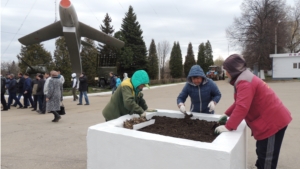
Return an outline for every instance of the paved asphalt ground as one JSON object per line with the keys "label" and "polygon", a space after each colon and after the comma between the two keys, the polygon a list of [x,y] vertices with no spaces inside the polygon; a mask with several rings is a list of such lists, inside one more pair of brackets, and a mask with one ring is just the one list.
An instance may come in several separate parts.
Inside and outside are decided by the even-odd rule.
{"label": "paved asphalt ground", "polygon": [[[101,113],[105,105],[109,102],[111,95],[107,94],[105,95],[89,96],[90,102],[90,106],[78,105],[70,97],[63,99],[67,114],[57,123],[50,122],[53,118],[53,114],[40,115],[30,109],[17,109],[13,107],[8,111],[1,112],[1,169],[84,169],[87,165],[87,154],[86,137],[88,127],[99,123],[103,123],[104,119]],[[290,81],[288,82],[277,82],[269,83],[269,86],[274,90],[291,112],[293,117],[293,121],[288,127],[284,138],[279,161],[278,169],[300,169],[300,148],[299,144],[300,138],[300,81]],[[173,85],[161,87],[153,87],[149,90],[144,90],[144,96],[150,109],[153,108],[177,110],[176,99],[184,84],[182,83]],[[218,81],[217,84],[222,94],[222,98],[216,108],[216,114],[222,114],[233,101],[233,87],[224,81]],[[255,149],[255,141],[248,131],[248,169],[253,169],[256,158]],[[189,98],[186,105],[190,105]],[[142,157],[137,158],[142,159]]]}

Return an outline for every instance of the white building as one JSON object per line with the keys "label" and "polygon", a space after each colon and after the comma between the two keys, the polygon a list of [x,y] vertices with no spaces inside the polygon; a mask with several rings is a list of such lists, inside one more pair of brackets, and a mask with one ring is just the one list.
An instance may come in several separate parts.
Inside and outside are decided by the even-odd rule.
{"label": "white building", "polygon": [[272,78],[275,79],[285,79],[300,78],[300,53],[286,53],[282,54],[270,54],[270,57],[273,58],[272,69]]}

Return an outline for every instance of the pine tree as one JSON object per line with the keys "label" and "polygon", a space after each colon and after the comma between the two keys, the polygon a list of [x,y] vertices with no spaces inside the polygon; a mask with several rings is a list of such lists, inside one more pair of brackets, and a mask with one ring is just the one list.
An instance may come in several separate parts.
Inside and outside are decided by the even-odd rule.
{"label": "pine tree", "polygon": [[94,77],[98,77],[97,72],[97,50],[96,48],[93,40],[86,38],[83,40],[92,46],[83,46],[80,55],[81,55],[82,67],[83,72],[85,73],[88,78],[88,85],[91,86],[96,86],[97,84],[97,83],[94,79]]}
{"label": "pine tree", "polygon": [[70,59],[69,52],[68,52],[64,37],[61,37],[56,40],[55,45],[56,48],[54,52],[55,67],[53,68],[56,70],[60,70],[61,74],[65,77],[65,80],[64,87],[71,87],[72,85],[72,84],[71,80],[69,80],[71,77],[72,71]]}
{"label": "pine tree", "polygon": [[206,72],[207,72],[210,65],[211,67],[214,63],[213,58],[212,52],[213,53],[211,45],[209,41],[207,41],[205,45],[205,53],[206,61],[205,59],[206,64],[205,68],[202,69]]}
{"label": "pine tree", "polygon": [[148,69],[148,74],[151,79],[156,79],[158,76],[158,60],[156,46],[154,41],[153,38],[149,48],[148,65],[149,66]]}
{"label": "pine tree", "polygon": [[184,71],[185,76],[188,76],[188,74],[190,70],[191,67],[196,64],[196,62],[194,56],[192,45],[193,44],[189,43],[186,58],[185,56]]}
{"label": "pine tree", "polygon": [[201,66],[201,67],[204,71],[204,73],[207,72],[203,69],[206,67],[205,58],[205,47],[204,43],[201,43],[198,48],[198,53],[197,64]]}
{"label": "pine tree", "polygon": [[[125,72],[128,73],[129,76],[131,76],[134,71],[133,70],[131,66],[132,66],[133,58],[133,53],[132,49],[128,46],[124,45],[126,46],[121,49],[117,50],[116,49],[117,63],[117,73],[121,75],[122,74]],[[121,31],[117,31],[114,35],[114,37],[122,41],[126,44],[126,39],[124,37],[123,33]],[[128,71],[131,70],[133,71]]]}
{"label": "pine tree", "polygon": [[182,65],[182,56],[179,41],[177,44],[175,41],[171,52],[170,63],[170,73],[173,78],[178,78],[182,77],[183,66]]}
{"label": "pine tree", "polygon": [[[122,35],[124,39],[125,44],[124,49],[126,49],[126,51],[132,51],[132,55],[131,56],[131,52],[129,52],[130,56],[126,56],[127,52],[123,52],[121,56],[119,57],[131,58],[132,56],[132,62],[130,68],[130,70],[126,71],[130,73],[130,72],[141,69],[147,69],[147,60],[146,55],[147,57],[147,51],[144,40],[143,39],[141,27],[133,10],[132,6],[130,6],[128,11],[125,15],[125,17],[121,26],[121,29]],[[120,67],[123,67],[124,71],[125,69],[123,64],[125,63],[120,63]],[[122,58],[119,60],[127,60]]]}
{"label": "pine tree", "polygon": [[[116,66],[117,59],[116,56],[116,50],[111,46],[104,44],[98,43],[98,47],[97,47],[99,51],[100,57],[100,65],[103,66]],[[103,21],[103,25],[100,25],[100,30],[105,33],[111,36],[112,36],[114,32],[114,28],[109,24],[113,21],[112,20],[108,14],[107,12]]]}
{"label": "pine tree", "polygon": [[52,57],[50,52],[46,51],[43,45],[44,44],[32,44],[34,45],[25,46],[21,46],[21,51],[19,55],[20,56],[22,60],[19,60],[18,66],[20,67],[20,71],[24,73],[25,73],[28,66],[28,65],[21,61],[23,60],[31,66],[42,65],[47,66],[45,67],[49,70],[48,71],[52,69],[53,65],[53,62]]}

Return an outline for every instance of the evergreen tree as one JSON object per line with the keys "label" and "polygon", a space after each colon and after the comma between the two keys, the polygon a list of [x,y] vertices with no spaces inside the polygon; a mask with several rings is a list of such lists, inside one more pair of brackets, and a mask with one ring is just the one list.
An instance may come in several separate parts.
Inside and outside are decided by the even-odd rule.
{"label": "evergreen tree", "polygon": [[[104,44],[98,43],[98,47],[97,47],[99,51],[100,57],[100,65],[103,66],[116,66],[117,59],[116,56],[116,49],[111,46]],[[104,19],[103,21],[103,25],[100,25],[100,30],[105,33],[111,36],[112,36],[114,32],[114,28],[110,24],[112,20],[108,14],[106,14]]]}
{"label": "evergreen tree", "polygon": [[209,41],[207,41],[205,45],[205,57],[206,67],[202,69],[206,72],[207,72],[209,67],[210,65],[211,67],[214,63],[213,58],[212,52],[213,53],[211,45]]}
{"label": "evergreen tree", "polygon": [[52,57],[50,52],[46,51],[43,45],[44,44],[32,44],[34,45],[25,46],[21,46],[21,51],[19,55],[22,60],[19,60],[18,66],[20,67],[20,71],[24,73],[25,73],[28,66],[28,65],[21,61],[23,60],[31,66],[42,65],[47,66],[45,67],[49,70],[51,70],[53,66],[53,62]]}
{"label": "evergreen tree", "polygon": [[83,72],[87,75],[88,79],[88,85],[91,86],[96,86],[97,84],[97,83],[94,79],[94,77],[98,77],[97,72],[97,53],[98,53],[93,40],[86,38],[83,40],[92,46],[83,46],[80,55],[81,55],[82,67]]}
{"label": "evergreen tree", "polygon": [[183,68],[182,61],[182,56],[179,41],[177,44],[175,41],[171,52],[170,63],[170,73],[173,78],[178,78],[182,77]]}
{"label": "evergreen tree", "polygon": [[149,66],[148,69],[148,74],[151,79],[156,79],[158,76],[158,60],[156,46],[154,41],[153,38],[149,48],[148,65]]}
{"label": "evergreen tree", "polygon": [[54,69],[56,70],[60,70],[61,74],[65,77],[65,80],[64,87],[71,87],[72,85],[72,83],[70,79],[72,72],[71,64],[70,59],[69,52],[68,52],[64,37],[61,37],[57,39],[55,43],[55,48],[54,55],[55,65]]}
{"label": "evergreen tree", "polygon": [[[133,58],[133,52],[131,48],[131,47],[125,45],[122,49],[116,50],[117,62],[117,73],[121,75],[122,74],[125,72],[127,72],[130,77],[134,71],[133,70],[131,66],[132,66]],[[114,35],[114,37],[122,41],[126,44],[126,39],[124,37],[123,33],[121,31],[117,31]]]}
{"label": "evergreen tree", "polygon": [[187,51],[187,54],[185,58],[184,69],[184,73],[186,77],[187,77],[191,67],[196,64],[196,62],[194,56],[192,45],[193,44],[189,43]]}
{"label": "evergreen tree", "polygon": [[[141,69],[147,69],[147,60],[146,55],[147,57],[147,51],[144,40],[143,39],[141,27],[133,10],[132,6],[130,6],[128,11],[125,15],[125,17],[121,26],[121,30],[123,38],[125,43],[124,50],[128,52],[123,52],[121,56],[120,57],[128,58],[132,57],[132,61],[131,65],[130,70],[126,71],[125,66],[124,68],[124,63],[120,63],[120,67],[123,67],[124,71],[128,72],[130,75],[133,71]],[[126,59],[122,59],[122,58],[119,60],[128,60]],[[126,54],[130,54],[127,57]],[[127,51],[132,51],[132,54],[131,52]]]}
{"label": "evergreen tree", "polygon": [[207,72],[203,69],[206,67],[205,58],[205,47],[204,43],[201,43],[198,48],[198,53],[197,64],[201,66],[201,67],[204,71],[205,74]]}
{"label": "evergreen tree", "polygon": [[176,72],[174,65],[176,48],[176,42],[174,42],[171,52],[170,56],[169,67],[171,76],[173,77],[174,73],[175,70]]}
{"label": "evergreen tree", "polygon": [[113,25],[112,27],[110,24],[112,21],[112,20],[108,14],[107,12],[103,21],[103,24],[105,24],[100,26],[101,31],[109,35],[112,35],[114,31]]}

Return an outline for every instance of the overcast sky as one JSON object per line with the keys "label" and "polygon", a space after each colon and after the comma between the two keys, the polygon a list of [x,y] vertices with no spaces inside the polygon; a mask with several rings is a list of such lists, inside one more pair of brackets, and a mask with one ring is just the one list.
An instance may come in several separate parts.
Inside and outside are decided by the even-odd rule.
{"label": "overcast sky", "polygon": [[[243,0],[154,0],[150,1],[146,0],[111,0],[107,1],[91,0],[71,0],[74,6],[80,21],[94,28],[98,29],[107,12],[112,18],[112,24],[116,31],[120,30],[123,18],[128,10],[129,5],[132,6],[143,31],[144,40],[148,49],[152,39],[154,39],[156,44],[161,41],[166,40],[170,42],[172,48],[174,41],[180,41],[183,59],[186,56],[188,43],[192,42],[195,58],[197,58],[198,48],[199,44],[209,40],[212,46],[214,58],[215,59],[221,56],[225,58],[230,54],[240,52],[235,49],[228,47],[225,30],[233,23],[233,18],[241,15],[240,6]],[[57,20],[60,20],[58,11],[58,5],[61,0],[57,0],[56,7],[55,0],[1,0],[1,59],[4,61],[17,61],[16,55],[20,53],[21,45],[18,41],[19,38],[35,31],[54,22],[55,18],[55,8],[57,9]],[[46,49],[53,54],[55,47],[55,40],[50,40],[43,43]],[[294,0],[287,0],[287,5],[294,5]]]}

